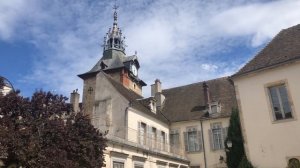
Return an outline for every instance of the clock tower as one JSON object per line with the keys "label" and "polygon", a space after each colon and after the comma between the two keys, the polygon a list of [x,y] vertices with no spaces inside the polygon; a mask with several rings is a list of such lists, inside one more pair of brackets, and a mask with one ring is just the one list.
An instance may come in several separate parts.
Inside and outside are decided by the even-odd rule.
{"label": "clock tower", "polygon": [[101,59],[97,62],[91,70],[83,74],[77,75],[84,80],[84,85],[83,96],[88,94],[92,94],[95,89],[95,81],[93,80],[98,73],[98,72],[102,71],[109,75],[115,80],[121,83],[126,88],[131,90],[140,95],[142,94],[142,87],[147,84],[139,78],[138,73],[140,66],[136,53],[128,57],[125,52],[125,38],[122,33],[121,29],[118,26],[118,20],[117,7],[115,4],[114,9],[113,19],[114,19],[112,28],[109,29],[104,38],[103,51],[103,55]]}

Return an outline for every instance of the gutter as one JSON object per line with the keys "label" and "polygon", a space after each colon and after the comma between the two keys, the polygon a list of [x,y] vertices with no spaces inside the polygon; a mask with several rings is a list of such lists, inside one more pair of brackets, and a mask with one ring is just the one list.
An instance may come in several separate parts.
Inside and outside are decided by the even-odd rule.
{"label": "gutter", "polygon": [[204,141],[203,126],[202,121],[200,118],[201,131],[202,129],[201,133],[202,143],[203,151],[204,155],[202,156],[204,156],[204,160],[205,168],[207,168],[206,153],[204,142]]}

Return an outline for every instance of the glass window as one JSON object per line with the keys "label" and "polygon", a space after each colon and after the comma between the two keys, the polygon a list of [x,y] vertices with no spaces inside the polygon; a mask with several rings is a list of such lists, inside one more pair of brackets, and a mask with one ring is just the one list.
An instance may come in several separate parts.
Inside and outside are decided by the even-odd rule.
{"label": "glass window", "polygon": [[162,150],[163,150],[167,149],[165,147],[166,139],[165,132],[161,131],[161,144]]}
{"label": "glass window", "polygon": [[202,146],[201,145],[201,140],[200,131],[198,132],[196,128],[189,128],[185,134],[186,150],[190,152],[200,151]]}
{"label": "glass window", "polygon": [[134,168],[144,168],[144,164],[140,162],[136,162],[135,164],[134,162]]}
{"label": "glass window", "polygon": [[152,148],[156,148],[157,140],[157,132],[155,127],[152,127],[151,132],[151,139],[152,143],[151,141]]}
{"label": "glass window", "polygon": [[171,152],[176,153],[177,153],[178,149],[179,145],[180,147],[179,140],[179,131],[177,130],[171,130],[170,135],[170,146]]}
{"label": "glass window", "polygon": [[214,150],[216,150],[223,149],[224,147],[224,139],[222,133],[223,135],[222,126],[221,128],[221,123],[214,123],[210,126],[212,127],[211,133],[213,146],[212,146]]}
{"label": "glass window", "polygon": [[218,111],[218,106],[216,105],[212,105],[211,108],[211,113],[217,113]]}
{"label": "glass window", "polygon": [[285,119],[292,118],[291,106],[290,105],[286,88],[284,84],[277,86],[269,87],[269,93],[271,101],[272,108],[275,120],[280,120]]}
{"label": "glass window", "polygon": [[145,145],[146,145],[146,127],[147,127],[145,123],[140,123],[139,134],[139,140],[140,144]]}
{"label": "glass window", "polygon": [[124,168],[124,162],[121,162],[113,161],[113,168]]}

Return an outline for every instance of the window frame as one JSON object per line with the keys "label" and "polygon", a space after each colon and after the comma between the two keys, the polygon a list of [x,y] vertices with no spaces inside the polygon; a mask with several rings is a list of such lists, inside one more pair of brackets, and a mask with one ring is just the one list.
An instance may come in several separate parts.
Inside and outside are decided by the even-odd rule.
{"label": "window frame", "polygon": [[[289,85],[287,79],[282,79],[284,80],[280,80],[273,82],[268,83],[264,85],[266,98],[267,99],[267,103],[269,111],[270,119],[273,124],[285,122],[293,121],[297,119],[297,117],[294,108],[293,101],[290,90]],[[274,110],[273,109],[273,104],[270,93],[270,88],[272,87],[281,86],[279,85],[284,85],[287,93],[287,96],[291,111],[292,118],[291,116],[291,118],[277,119],[276,119]]]}
{"label": "window frame", "polygon": [[111,160],[111,164],[112,168],[113,168],[114,164],[114,162],[121,163],[123,163],[124,167],[125,168],[126,166],[126,159],[124,159],[116,157],[112,157]]}
{"label": "window frame", "polygon": [[[186,127],[186,131],[185,133],[186,139],[184,143],[188,143],[187,144],[184,145],[188,148],[185,149],[186,152],[191,153],[203,152],[203,144],[202,140],[201,133],[202,130],[200,129],[196,126],[188,126],[190,127]],[[189,137],[189,133],[195,133],[194,135],[195,141],[193,145],[193,147],[195,149],[191,150],[190,145],[192,145],[188,142],[191,142]]]}

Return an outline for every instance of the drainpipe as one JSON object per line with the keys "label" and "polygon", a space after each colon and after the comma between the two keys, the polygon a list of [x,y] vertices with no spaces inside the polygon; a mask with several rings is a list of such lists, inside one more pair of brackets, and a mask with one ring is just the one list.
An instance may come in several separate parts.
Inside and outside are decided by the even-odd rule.
{"label": "drainpipe", "polygon": [[205,168],[207,168],[206,154],[206,152],[204,142],[204,136],[203,132],[205,132],[203,130],[203,126],[201,118],[200,120],[201,129],[202,131],[201,131],[202,145],[203,149],[204,157]]}

